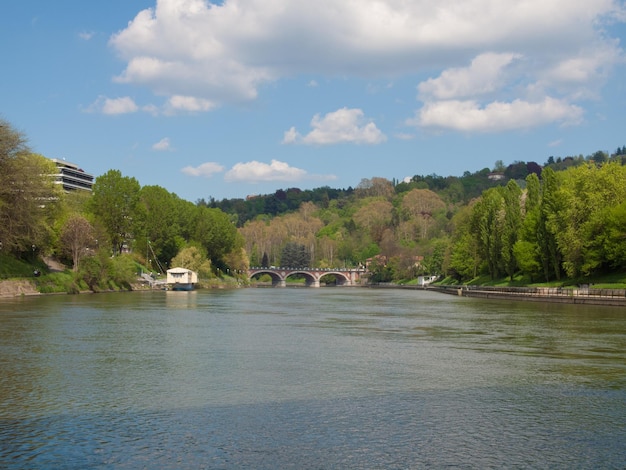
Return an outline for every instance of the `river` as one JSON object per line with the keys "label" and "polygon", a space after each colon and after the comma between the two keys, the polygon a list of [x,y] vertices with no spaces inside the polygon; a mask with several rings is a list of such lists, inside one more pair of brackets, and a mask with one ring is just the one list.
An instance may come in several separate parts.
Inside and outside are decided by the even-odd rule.
{"label": "river", "polygon": [[626,315],[622,308],[530,303],[463,298],[424,291],[382,290],[337,287],[122,293],[4,299],[0,303],[0,468],[57,469],[241,469],[583,468],[626,468]]}

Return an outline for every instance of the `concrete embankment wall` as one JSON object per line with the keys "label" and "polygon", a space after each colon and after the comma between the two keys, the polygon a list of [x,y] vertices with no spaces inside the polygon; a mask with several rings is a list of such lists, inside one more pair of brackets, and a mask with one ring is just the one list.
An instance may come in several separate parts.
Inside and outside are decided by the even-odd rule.
{"label": "concrete embankment wall", "polygon": [[427,289],[447,294],[478,298],[486,298],[559,303],[616,306],[626,307],[626,290],[620,289],[591,289],[587,288],[577,289],[542,288],[491,288],[475,286],[468,287],[452,286],[431,286]]}

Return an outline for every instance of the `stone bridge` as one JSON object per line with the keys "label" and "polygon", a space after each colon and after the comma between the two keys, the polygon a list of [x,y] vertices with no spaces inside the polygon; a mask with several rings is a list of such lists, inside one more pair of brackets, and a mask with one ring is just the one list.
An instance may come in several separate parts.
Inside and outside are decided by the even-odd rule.
{"label": "stone bridge", "polygon": [[294,275],[300,275],[304,277],[306,286],[311,287],[320,287],[320,279],[327,275],[334,275],[338,285],[349,286],[359,285],[362,276],[367,271],[363,268],[358,269],[336,268],[327,269],[315,268],[304,268],[272,267],[266,268],[258,267],[251,267],[248,271],[248,276],[251,281],[253,277],[264,274],[268,274],[272,279],[272,285],[276,287],[285,287],[287,278]]}

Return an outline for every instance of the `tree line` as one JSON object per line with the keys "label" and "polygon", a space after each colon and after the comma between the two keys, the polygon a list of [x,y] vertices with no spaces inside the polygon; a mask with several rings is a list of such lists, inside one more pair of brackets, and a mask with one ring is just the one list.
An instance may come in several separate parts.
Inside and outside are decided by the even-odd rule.
{"label": "tree line", "polygon": [[137,277],[137,267],[141,265],[156,273],[170,266],[182,264],[207,278],[220,273],[245,271],[248,259],[243,251],[243,239],[229,216],[221,210],[183,200],[159,186],[141,186],[135,178],[122,175],[119,170],[111,170],[96,178],[91,192],[81,191],[64,192],[61,185],[55,183],[56,165],[51,160],[31,152],[24,136],[4,120],[0,120],[0,249],[3,256],[10,256],[33,263],[44,256],[53,256],[73,267],[77,280],[93,288],[106,288],[108,283],[127,285]]}
{"label": "tree line", "polygon": [[493,168],[451,177],[417,175],[403,182],[376,177],[364,178],[355,188],[339,189],[324,187],[311,190],[292,188],[245,199],[185,201],[160,186],[140,186],[137,180],[113,169],[95,179],[92,192],[63,192],[51,176],[57,171],[53,162],[30,151],[22,134],[0,119],[0,252],[26,260],[52,254],[72,267],[79,278],[92,288],[108,279],[126,283],[135,276],[138,264],[157,272],[178,264],[196,270],[205,277],[244,272],[251,265],[297,265],[326,268],[368,266],[374,281],[395,281],[413,279],[420,274],[440,274],[464,283],[479,276],[502,277],[524,276],[529,282],[560,280],[565,277],[586,276],[624,268],[626,261],[626,202],[625,147],[611,154],[599,151],[586,157],[549,158],[543,166],[533,162],[515,162],[507,166],[498,160]]}
{"label": "tree line", "polygon": [[[318,267],[369,266],[374,281],[397,281],[413,279],[420,274],[438,274],[463,283],[484,275],[493,279],[519,276],[527,282],[546,282],[590,276],[623,270],[626,262],[626,207],[623,202],[626,189],[626,171],[624,155],[619,148],[613,155],[597,152],[587,157],[549,158],[544,167],[533,163],[516,162],[506,167],[497,161],[493,170],[485,170],[456,179],[417,176],[406,182],[389,181],[383,178],[364,179],[354,190],[322,205],[308,201],[300,204],[297,210],[274,216],[263,214],[247,222],[239,229],[245,240],[245,249],[252,265],[280,265],[283,258],[293,260],[293,244],[299,245],[307,255],[303,263]],[[477,187],[485,188],[467,202],[465,194]]]}

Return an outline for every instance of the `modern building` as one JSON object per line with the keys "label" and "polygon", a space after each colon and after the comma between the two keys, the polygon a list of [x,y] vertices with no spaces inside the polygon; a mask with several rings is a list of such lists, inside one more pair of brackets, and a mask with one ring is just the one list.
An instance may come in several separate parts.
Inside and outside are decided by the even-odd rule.
{"label": "modern building", "polygon": [[92,191],[94,176],[87,173],[77,165],[66,161],[65,160],[51,159],[57,167],[58,173],[54,175],[56,184],[62,185],[65,191],[83,190],[88,191]]}

